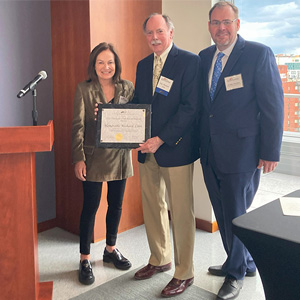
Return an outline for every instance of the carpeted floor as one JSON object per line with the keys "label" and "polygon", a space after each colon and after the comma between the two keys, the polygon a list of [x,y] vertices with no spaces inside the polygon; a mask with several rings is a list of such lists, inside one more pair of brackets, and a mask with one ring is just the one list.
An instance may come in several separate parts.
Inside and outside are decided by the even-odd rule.
{"label": "carpeted floor", "polygon": [[[162,299],[160,293],[165,286],[172,278],[169,274],[163,273],[158,274],[152,278],[147,280],[134,280],[134,273],[140,268],[138,268],[105,283],[80,295],[70,299],[71,300],[140,300],[144,299],[149,300]],[[215,300],[216,295],[193,285],[188,287],[184,293],[176,297],[176,300]]]}

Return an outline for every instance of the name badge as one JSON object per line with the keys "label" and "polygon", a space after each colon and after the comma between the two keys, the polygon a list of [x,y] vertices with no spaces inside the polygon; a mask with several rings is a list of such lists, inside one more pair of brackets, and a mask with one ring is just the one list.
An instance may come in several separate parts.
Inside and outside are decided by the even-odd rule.
{"label": "name badge", "polygon": [[167,96],[170,90],[173,83],[173,80],[167,78],[163,76],[161,76],[157,85],[155,92],[159,93],[165,96]]}
{"label": "name badge", "polygon": [[240,74],[236,74],[238,75],[235,75],[224,78],[225,81],[226,91],[228,91],[236,89],[242,88],[244,87],[243,82],[242,75]]}

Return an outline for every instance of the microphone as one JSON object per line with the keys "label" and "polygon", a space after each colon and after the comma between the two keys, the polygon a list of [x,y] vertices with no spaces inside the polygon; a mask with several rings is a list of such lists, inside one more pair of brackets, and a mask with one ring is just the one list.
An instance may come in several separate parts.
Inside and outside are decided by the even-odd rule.
{"label": "microphone", "polygon": [[42,80],[46,79],[47,78],[47,74],[46,71],[40,71],[36,77],[31,81],[22,89],[20,91],[17,96],[19,98],[20,98],[27,94],[30,90],[34,90],[37,84],[38,83]]}

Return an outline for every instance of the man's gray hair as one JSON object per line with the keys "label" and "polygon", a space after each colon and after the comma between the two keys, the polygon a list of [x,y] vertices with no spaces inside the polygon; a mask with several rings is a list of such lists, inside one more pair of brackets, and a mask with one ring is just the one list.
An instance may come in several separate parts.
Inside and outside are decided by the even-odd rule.
{"label": "man's gray hair", "polygon": [[209,14],[209,20],[211,20],[211,15],[213,11],[216,7],[221,8],[226,6],[230,6],[233,10],[235,15],[235,18],[239,18],[238,17],[239,12],[237,7],[233,4],[231,2],[225,1],[220,1],[216,3],[215,3],[213,7],[210,9]]}
{"label": "man's gray hair", "polygon": [[169,16],[157,13],[153,13],[147,17],[143,24],[143,30],[145,34],[146,32],[146,27],[148,20],[152,17],[156,15],[159,15],[163,17],[169,30],[174,30],[174,25],[172,21]]}

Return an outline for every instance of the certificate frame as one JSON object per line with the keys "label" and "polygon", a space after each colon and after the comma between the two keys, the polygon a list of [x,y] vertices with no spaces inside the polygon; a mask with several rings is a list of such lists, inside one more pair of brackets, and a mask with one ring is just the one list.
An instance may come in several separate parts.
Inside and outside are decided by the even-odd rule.
{"label": "certificate frame", "polygon": [[[129,103],[125,104],[99,104],[98,105],[97,123],[96,146],[98,148],[131,148],[133,149],[139,147],[139,144],[143,143],[151,137],[151,104],[133,104]],[[108,117],[113,115],[117,119],[110,118]],[[135,140],[135,135],[140,139]],[[135,118],[137,122],[135,126]]]}

